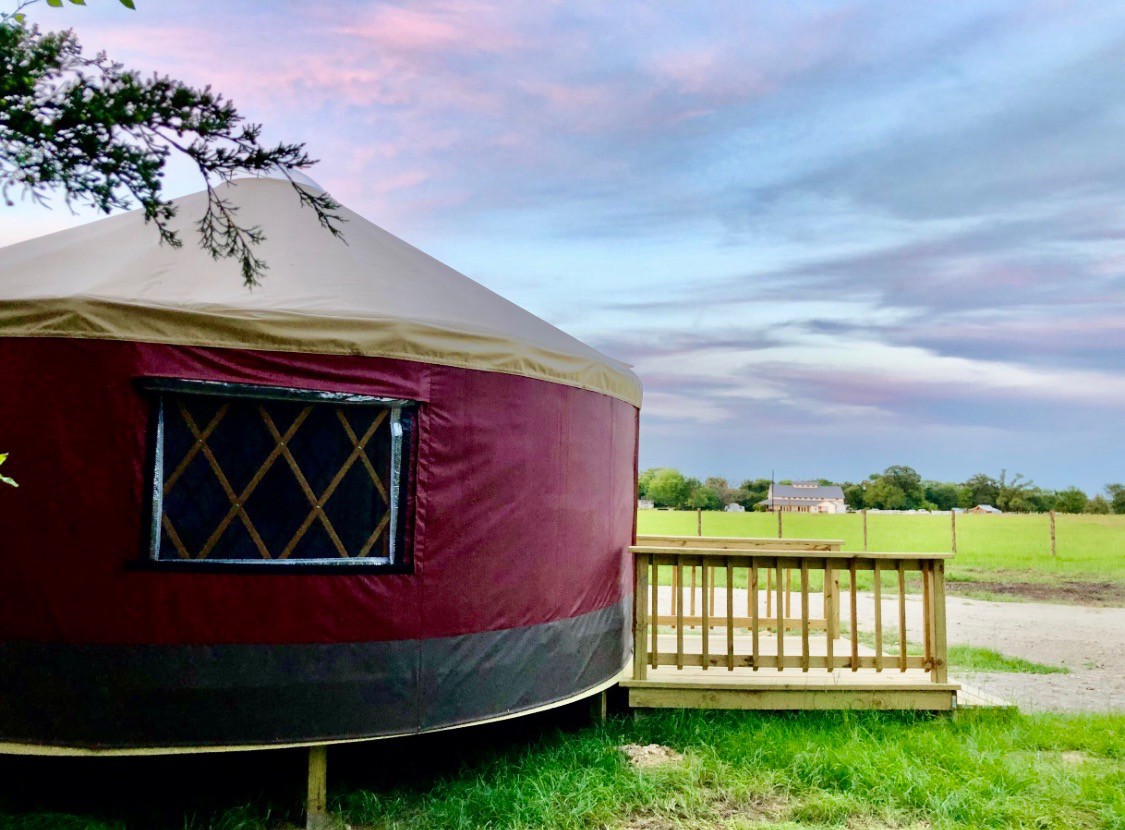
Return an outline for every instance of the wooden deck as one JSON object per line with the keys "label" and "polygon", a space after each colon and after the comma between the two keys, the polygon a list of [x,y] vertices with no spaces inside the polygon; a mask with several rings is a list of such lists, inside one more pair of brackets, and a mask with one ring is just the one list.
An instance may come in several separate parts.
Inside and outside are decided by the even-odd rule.
{"label": "wooden deck", "polygon": [[[661,538],[635,545],[636,570],[633,672],[622,682],[634,707],[765,709],[912,709],[942,711],[956,708],[959,685],[947,677],[943,562],[950,554],[842,553],[836,540],[792,540],[781,550],[764,546],[777,540]],[[875,636],[862,639],[855,624],[859,576],[868,573],[876,596]],[[907,643],[908,614],[922,617],[913,623],[923,632],[923,644]],[[907,602],[906,587],[910,581],[920,582],[923,602]],[[840,637],[842,605],[850,609],[848,636]],[[887,600],[890,620],[883,620],[883,600]],[[841,593],[841,575],[847,588]]]}

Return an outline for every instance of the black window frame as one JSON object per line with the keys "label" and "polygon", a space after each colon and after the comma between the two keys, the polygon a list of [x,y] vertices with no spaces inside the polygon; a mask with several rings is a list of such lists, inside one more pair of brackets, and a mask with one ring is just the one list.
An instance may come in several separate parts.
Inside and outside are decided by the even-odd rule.
{"label": "black window frame", "polygon": [[[410,574],[414,572],[413,550],[414,494],[418,441],[418,416],[423,402],[410,399],[257,384],[146,376],[134,379],[137,386],[150,400],[150,417],[148,435],[147,482],[141,559],[128,563],[129,569],[163,571],[273,573],[361,573]],[[160,558],[163,510],[164,442],[164,406],[167,395],[205,395],[230,399],[295,402],[341,406],[380,406],[391,410],[391,446],[389,542],[392,550],[390,558],[372,557],[297,559],[207,559]],[[404,410],[411,410],[407,419],[401,417]]]}

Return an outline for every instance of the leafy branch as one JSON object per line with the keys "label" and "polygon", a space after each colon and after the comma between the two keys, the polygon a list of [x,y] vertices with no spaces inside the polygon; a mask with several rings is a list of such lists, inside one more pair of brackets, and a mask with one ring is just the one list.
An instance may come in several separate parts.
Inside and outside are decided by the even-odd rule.
{"label": "leafy branch", "polygon": [[[206,185],[207,208],[196,226],[201,247],[215,259],[238,259],[243,280],[248,287],[256,286],[269,267],[255,252],[266,236],[260,227],[241,224],[236,206],[215,187],[242,173],[284,172],[302,206],[310,208],[323,228],[341,238],[339,206],[327,193],[310,190],[294,181],[289,171],[306,169],[316,164],[302,144],[284,143],[268,146],[261,143],[262,125],[246,122],[231,102],[209,87],[198,89],[159,73],[145,78],[100,53],[86,57],[73,31],[45,32],[28,23],[22,11],[36,0],[25,0],[11,13],[0,13],[0,197],[11,206],[14,192],[45,206],[51,193],[61,191],[68,208],[85,203],[105,213],[139,204],[147,221],[154,224],[162,242],[179,249],[184,242],[172,224],[177,208],[161,191],[165,166],[173,151],[191,159]],[[61,7],[64,0],[46,0],[48,6]],[[133,0],[119,0],[131,9]],[[86,0],[68,0],[82,6]]]}
{"label": "leafy branch", "polygon": [[[18,487],[19,486],[16,481],[0,473],[0,483],[14,487]],[[8,453],[0,453],[0,466],[8,459]]]}

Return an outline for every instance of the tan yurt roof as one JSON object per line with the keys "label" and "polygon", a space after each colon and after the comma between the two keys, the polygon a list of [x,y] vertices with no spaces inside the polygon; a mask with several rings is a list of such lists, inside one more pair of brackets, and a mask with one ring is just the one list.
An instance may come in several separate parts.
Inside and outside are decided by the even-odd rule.
{"label": "tan yurt roof", "polygon": [[233,260],[214,260],[196,245],[195,224],[207,203],[203,192],[177,199],[176,225],[185,243],[180,251],[160,244],[155,227],[145,224],[142,211],[133,211],[0,249],[0,336],[75,337],[280,351],[378,356],[514,374],[590,389],[640,405],[640,382],[625,364],[611,359],[343,207],[345,245],[320,228],[312,211],[301,207],[288,182],[270,178],[246,178],[218,188],[239,207],[239,223],[261,226],[267,238],[258,251],[269,267],[259,287],[246,289]]}

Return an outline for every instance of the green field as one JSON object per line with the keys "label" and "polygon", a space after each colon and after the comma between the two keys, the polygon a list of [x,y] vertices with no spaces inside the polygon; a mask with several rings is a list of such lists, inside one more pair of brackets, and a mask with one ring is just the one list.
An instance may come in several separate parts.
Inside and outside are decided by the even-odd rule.
{"label": "green field", "polygon": [[[957,516],[957,555],[946,570],[953,591],[995,598],[1022,598],[1110,605],[1125,605],[1125,515],[1057,515],[1056,520],[1057,556],[1051,557],[1047,514],[1013,514],[996,516],[962,515]],[[950,515],[892,514],[868,514],[868,549],[874,551],[909,552],[938,552],[951,550]],[[845,551],[863,550],[862,515],[855,513],[840,515],[796,514],[783,514],[783,536],[791,538],[843,539]],[[771,537],[777,536],[777,520],[774,514],[703,512],[703,535]],[[696,513],[684,511],[643,510],[638,513],[638,534],[694,535],[698,529]]]}

